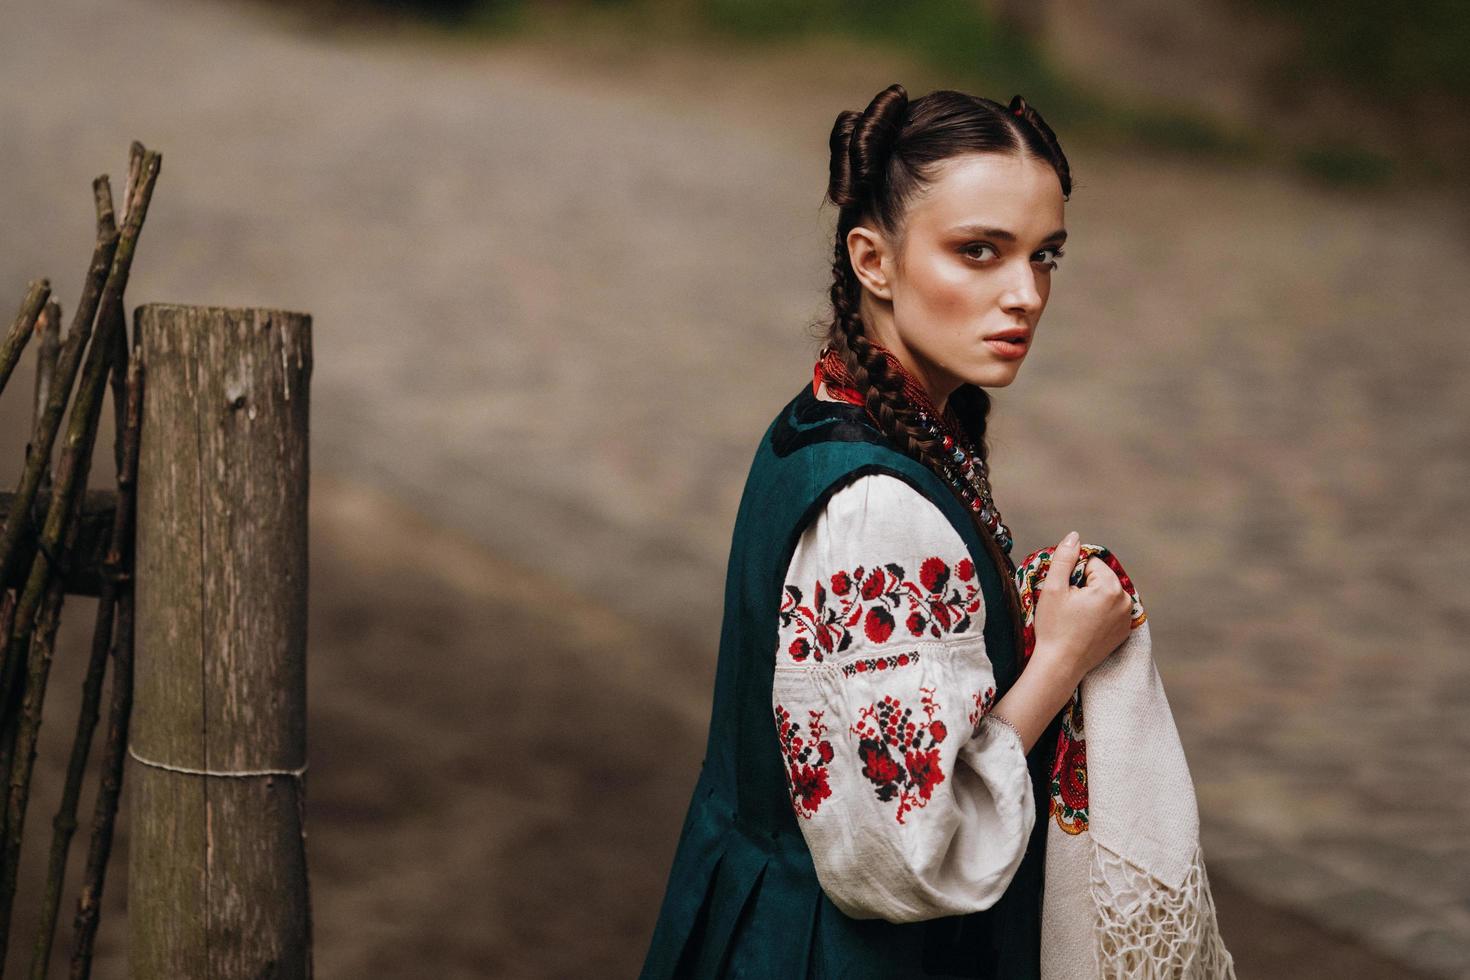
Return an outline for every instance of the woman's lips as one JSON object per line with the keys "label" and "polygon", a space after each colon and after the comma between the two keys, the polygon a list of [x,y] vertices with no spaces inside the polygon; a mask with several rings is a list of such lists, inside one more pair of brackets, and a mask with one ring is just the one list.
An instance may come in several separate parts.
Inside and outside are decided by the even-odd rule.
{"label": "woman's lips", "polygon": [[1012,359],[1017,359],[1024,356],[1029,345],[1023,342],[999,339],[987,339],[985,342],[990,349],[1003,358]]}

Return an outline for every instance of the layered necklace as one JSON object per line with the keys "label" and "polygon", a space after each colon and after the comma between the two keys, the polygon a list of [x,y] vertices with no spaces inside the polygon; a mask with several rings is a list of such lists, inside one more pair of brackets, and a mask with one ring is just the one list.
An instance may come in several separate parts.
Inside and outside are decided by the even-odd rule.
{"label": "layered necklace", "polygon": [[[922,386],[891,352],[881,345],[870,341],[871,346],[882,355],[890,372],[901,379],[903,396],[915,410],[918,423],[944,447],[940,457],[943,469],[942,476],[989,531],[1005,555],[1009,557],[1014,541],[993,501],[986,464],[966,435],[950,404],[942,414],[935,407]],[[831,397],[865,407],[865,401],[840,354],[828,347],[824,347],[815,363],[813,389],[824,382]]]}

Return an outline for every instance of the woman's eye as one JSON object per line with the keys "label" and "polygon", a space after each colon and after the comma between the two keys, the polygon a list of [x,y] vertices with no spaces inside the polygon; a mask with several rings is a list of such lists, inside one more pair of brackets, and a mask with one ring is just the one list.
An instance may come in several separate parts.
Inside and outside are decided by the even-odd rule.
{"label": "woman's eye", "polygon": [[[999,255],[994,247],[986,243],[975,243],[965,247],[965,254],[976,259],[982,259]],[[975,253],[988,250],[990,256]]]}
{"label": "woman's eye", "polygon": [[1052,247],[1039,250],[1033,257],[1033,262],[1044,265],[1050,269],[1055,269],[1058,265],[1057,260],[1061,258],[1065,253],[1058,247]]}

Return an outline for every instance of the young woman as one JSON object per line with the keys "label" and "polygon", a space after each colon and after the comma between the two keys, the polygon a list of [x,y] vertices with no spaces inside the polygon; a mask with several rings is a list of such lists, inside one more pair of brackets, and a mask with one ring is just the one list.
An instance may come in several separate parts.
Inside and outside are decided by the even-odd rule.
{"label": "young woman", "polygon": [[[1085,586],[1070,586],[1081,547],[1074,531],[1056,546],[1032,627],[1023,627],[1010,535],[989,493],[985,436],[989,388],[1010,385],[1034,342],[1066,235],[1062,210],[1071,188],[1068,164],[1051,129],[1019,95],[1007,105],[949,90],[912,100],[897,83],[878,94],[863,112],[843,111],[832,130],[829,200],[838,207],[829,334],[809,384],[780,411],[761,439],[738,513],[729,562],[713,711],[703,767],[689,807],[642,977],[806,978],[990,977],[1017,980],[1038,977],[1042,874],[1050,779],[1062,710],[1083,677],[1128,637],[1132,604],[1113,569],[1095,557],[1085,561]],[[1035,630],[1029,658],[1022,640],[1025,628]]]}

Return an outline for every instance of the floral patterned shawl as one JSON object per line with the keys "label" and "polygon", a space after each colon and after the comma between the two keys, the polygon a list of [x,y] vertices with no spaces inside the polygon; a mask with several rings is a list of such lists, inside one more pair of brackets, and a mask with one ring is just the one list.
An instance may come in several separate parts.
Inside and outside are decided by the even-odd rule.
{"label": "floral patterned shawl", "polygon": [[[1065,709],[1052,771],[1041,945],[1043,980],[1075,980],[1082,977],[1199,980],[1235,977],[1233,961],[1221,940],[1199,843],[1198,811],[1192,780],[1152,654],[1147,618],[1137,591],[1117,558],[1105,547],[1083,543],[1070,584],[1083,584],[1082,567],[1090,556],[1106,562],[1134,601],[1130,637],[1106,660],[1087,674]],[[1033,551],[1017,568],[1016,578],[1022,601],[1026,658],[1034,651],[1036,602],[1054,549]]]}

